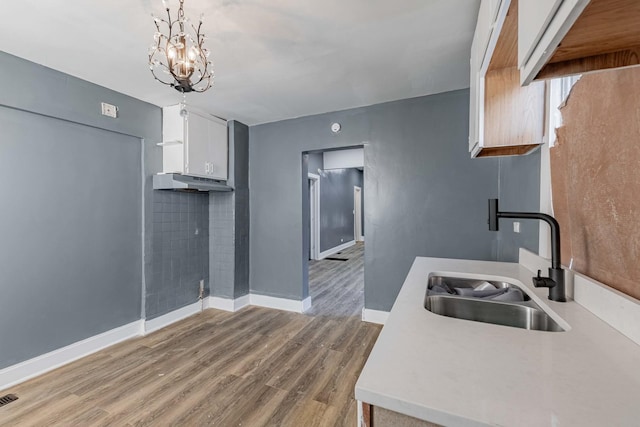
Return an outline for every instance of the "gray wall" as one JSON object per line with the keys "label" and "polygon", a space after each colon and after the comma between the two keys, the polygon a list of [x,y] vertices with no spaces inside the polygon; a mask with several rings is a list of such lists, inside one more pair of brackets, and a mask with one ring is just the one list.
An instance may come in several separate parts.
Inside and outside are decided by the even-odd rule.
{"label": "gray wall", "polygon": [[320,251],[326,251],[347,242],[354,240],[354,186],[363,187],[363,173],[356,169],[338,169],[323,171],[320,180]]}
{"label": "gray wall", "polygon": [[228,184],[234,187],[234,191],[227,193],[211,192],[209,198],[209,212],[210,232],[211,236],[209,249],[210,289],[211,295],[231,299],[237,298],[249,293],[249,192],[248,184],[249,151],[249,130],[247,126],[237,121],[230,121],[228,125],[229,145],[229,177]]}
{"label": "gray wall", "polygon": [[[147,251],[151,244],[152,220],[151,174],[161,161],[154,143],[161,139],[161,114],[157,107],[4,53],[0,51],[0,80],[12,83],[4,85],[0,97],[0,127],[2,134],[0,148],[0,174],[4,184],[1,192],[0,229],[4,244],[0,246],[0,281],[3,285],[0,301],[0,324],[12,326],[0,328],[0,368],[8,366],[139,319],[144,313],[143,247]],[[100,101],[120,106],[120,118],[112,119],[100,115]],[[145,256],[144,269],[150,269],[153,261]]]}
{"label": "gray wall", "polygon": [[[495,237],[487,228],[486,199],[497,196],[498,164],[497,159],[471,160],[468,151],[468,90],[447,93],[255,126],[250,129],[251,248],[251,292],[300,300],[308,295],[307,265],[304,226],[309,220],[302,215],[309,188],[302,185],[309,163],[300,160],[303,152],[361,145],[365,146],[365,227],[367,231],[365,258],[365,304],[367,308],[389,310],[416,255],[495,260],[491,247]],[[342,123],[342,131],[335,135],[329,130],[332,122]]]}
{"label": "gray wall", "polygon": [[319,174],[319,170],[324,170],[324,160],[323,153],[308,153],[308,172],[317,175]]}
{"label": "gray wall", "polygon": [[[505,211],[520,211],[539,212],[540,176],[540,149],[534,152],[525,156],[504,157],[499,160],[499,209]],[[522,247],[538,253],[539,220],[522,220],[500,219],[500,231],[496,233],[497,243],[497,257],[498,261],[518,262],[518,249]],[[514,221],[519,221],[521,226],[521,232],[516,234],[513,230]]]}
{"label": "gray wall", "polygon": [[152,275],[146,286],[146,318],[151,319],[198,301],[200,280],[205,280],[205,296],[208,296],[209,270],[209,194],[191,193],[168,191],[155,191],[153,197],[153,238],[152,249],[153,263]]}

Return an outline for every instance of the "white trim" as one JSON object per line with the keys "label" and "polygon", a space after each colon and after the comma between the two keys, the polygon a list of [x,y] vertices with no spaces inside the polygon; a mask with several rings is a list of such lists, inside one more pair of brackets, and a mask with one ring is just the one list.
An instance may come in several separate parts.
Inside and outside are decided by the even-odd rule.
{"label": "white trim", "polygon": [[[362,188],[358,186],[354,186],[354,240],[357,241],[363,241],[362,230]],[[357,206],[359,201],[359,207]]]}
{"label": "white trim", "polygon": [[[640,301],[634,298],[605,285],[593,279],[571,270],[565,269],[566,292],[567,296],[621,333],[640,345]],[[548,259],[539,256],[525,249],[520,248],[519,255],[519,263],[530,271],[535,272],[539,269],[544,272],[551,266]]]}
{"label": "white trim", "polygon": [[211,296],[208,299],[208,308],[218,309],[231,312],[235,312],[249,305],[250,305],[250,295],[248,294],[235,299],[234,299]]}
{"label": "white trim", "polygon": [[[320,260],[320,182],[320,176],[312,173],[308,173],[308,179],[314,181],[313,187],[314,189],[313,194],[309,193],[310,201],[310,213],[309,218],[311,223],[310,225],[310,257],[315,260]],[[312,228],[313,223],[310,219],[314,217],[315,213],[315,227]],[[313,212],[311,212],[311,206],[313,206]]]}
{"label": "white trim", "polygon": [[359,400],[356,401],[357,415],[357,422],[356,426],[359,427],[367,427],[364,421],[363,412],[363,407],[362,409],[363,402]]}
{"label": "white trim", "polygon": [[139,320],[77,342],[0,370],[0,391],[55,369],[123,341],[140,335],[143,321]]}
{"label": "white trim", "polygon": [[302,301],[256,294],[250,294],[250,304],[258,306],[277,309],[287,311],[302,313],[311,307],[311,298],[310,296],[303,300]]}
{"label": "white trim", "polygon": [[303,300],[302,301],[302,311],[303,313],[310,309],[312,305],[311,296],[309,296]]}
{"label": "white trim", "polygon": [[384,311],[362,308],[362,321],[384,325],[389,317],[389,311]]}
{"label": "white trim", "polygon": [[356,244],[355,240],[354,240],[347,242],[333,248],[327,250],[320,253],[319,259],[323,259],[331,255],[341,251],[350,247]]}
{"label": "white trim", "polygon": [[199,301],[189,305],[178,309],[156,318],[144,321],[144,335],[154,332],[174,323],[201,312],[203,308],[203,304]]}

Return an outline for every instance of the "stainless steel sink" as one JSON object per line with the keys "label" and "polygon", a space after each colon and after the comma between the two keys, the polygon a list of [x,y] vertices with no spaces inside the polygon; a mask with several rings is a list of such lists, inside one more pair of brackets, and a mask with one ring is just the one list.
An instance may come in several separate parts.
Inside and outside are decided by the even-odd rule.
{"label": "stainless steel sink", "polygon": [[[456,318],[532,330],[555,332],[565,331],[561,326],[525,294],[525,301],[520,303],[494,301],[490,300],[442,294],[430,295],[426,294],[424,304],[425,309],[439,315]],[[437,276],[429,277],[429,289],[436,284],[441,286],[445,283],[450,286],[461,287],[472,287],[479,286],[486,280]],[[516,286],[506,282],[499,282],[488,280],[491,284],[497,287]]]}
{"label": "stainless steel sink", "polygon": [[[498,289],[507,288],[515,288],[520,289],[519,287],[511,283],[502,281],[473,278],[465,278],[446,276],[434,275],[430,275],[428,281],[428,289],[432,289],[434,286],[438,286],[448,288],[470,288],[477,289],[487,283],[489,283]],[[523,293],[525,301],[529,301],[530,297],[524,291]]]}

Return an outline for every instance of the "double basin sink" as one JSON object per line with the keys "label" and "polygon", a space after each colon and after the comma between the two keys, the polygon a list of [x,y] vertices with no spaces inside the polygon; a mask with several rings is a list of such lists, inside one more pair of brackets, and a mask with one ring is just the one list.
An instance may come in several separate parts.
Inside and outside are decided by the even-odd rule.
{"label": "double basin sink", "polygon": [[[524,290],[513,284],[501,281],[470,278],[465,278],[436,275],[430,275],[424,302],[425,309],[439,315],[461,319],[539,331],[560,332],[565,330],[537,304],[530,298]],[[487,288],[509,291],[509,288],[518,289],[522,295],[522,301],[497,301],[490,299],[473,297],[474,292]],[[436,288],[450,290],[452,294],[444,293],[435,293]],[[481,291],[474,294],[482,295]],[[460,292],[461,290],[470,292]]]}

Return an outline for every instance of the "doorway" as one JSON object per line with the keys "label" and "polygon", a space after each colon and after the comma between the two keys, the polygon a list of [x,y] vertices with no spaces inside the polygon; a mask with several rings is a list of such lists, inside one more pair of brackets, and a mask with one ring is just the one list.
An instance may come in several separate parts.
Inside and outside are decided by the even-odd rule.
{"label": "doorway", "polygon": [[303,205],[303,217],[304,231],[302,237],[304,246],[303,267],[308,285],[308,294],[313,304],[306,314],[340,318],[351,317],[359,320],[364,306],[364,225],[363,221],[364,201],[364,147],[351,147],[343,150],[316,150],[302,153]]}

